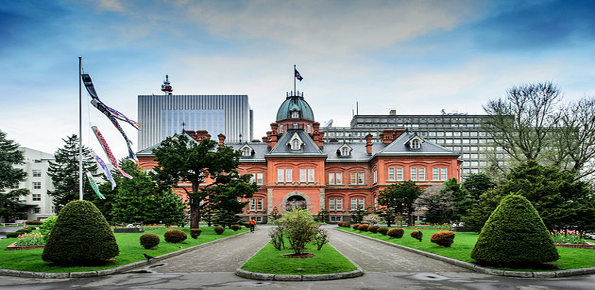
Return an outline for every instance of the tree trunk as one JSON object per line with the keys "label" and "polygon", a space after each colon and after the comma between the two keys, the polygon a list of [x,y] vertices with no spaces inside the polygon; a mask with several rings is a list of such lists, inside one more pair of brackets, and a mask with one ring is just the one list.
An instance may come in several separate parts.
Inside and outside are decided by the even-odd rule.
{"label": "tree trunk", "polygon": [[190,222],[191,220],[190,228],[199,228],[200,214],[200,209],[198,201],[192,198],[190,198]]}

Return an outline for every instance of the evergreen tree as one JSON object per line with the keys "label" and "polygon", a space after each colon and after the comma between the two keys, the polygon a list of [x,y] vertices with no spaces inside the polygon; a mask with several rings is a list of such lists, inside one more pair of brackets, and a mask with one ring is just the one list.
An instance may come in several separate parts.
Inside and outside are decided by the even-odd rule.
{"label": "evergreen tree", "polygon": [[595,198],[589,188],[587,183],[576,180],[573,174],[555,167],[543,166],[531,161],[512,169],[505,179],[498,183],[498,187],[483,194],[480,202],[469,217],[465,219],[465,224],[474,230],[481,229],[490,215],[500,202],[502,198],[512,192],[520,194],[529,200],[540,214],[548,230],[569,228],[584,230],[595,228]]}
{"label": "evergreen tree", "polygon": [[183,224],[184,212],[186,206],[182,199],[169,188],[160,186],[133,161],[127,159],[120,162],[120,165],[123,170],[133,176],[132,180],[118,175],[116,182],[117,184],[116,190],[117,194],[113,207],[113,222],[118,223],[133,223],[154,224],[163,223],[167,225],[178,225]]}
{"label": "evergreen tree", "polygon": [[511,194],[502,199],[500,204],[491,215],[483,228],[471,253],[471,258],[481,262],[493,264],[510,266],[531,265],[558,260],[559,256],[553,241],[539,214],[529,201],[520,195]]}
{"label": "evergreen tree", "polygon": [[415,209],[414,202],[425,190],[420,186],[416,185],[414,181],[409,180],[402,183],[398,183],[392,184],[387,188],[379,192],[378,199],[378,204],[384,206],[386,211],[393,212],[394,216],[399,215],[407,214],[407,220],[409,225],[414,225],[414,217],[413,213]]}
{"label": "evergreen tree", "polygon": [[[191,228],[198,228],[201,213],[206,207],[220,203],[223,199],[217,197],[221,196],[227,198],[250,198],[259,187],[254,183],[249,183],[251,174],[241,175],[236,171],[241,153],[227,146],[217,146],[217,142],[206,138],[199,142],[184,134],[166,138],[153,152],[158,165],[155,167],[156,175],[163,184],[177,188],[184,192],[188,198],[190,206]],[[238,204],[221,204],[222,207],[230,206],[237,208]],[[214,211],[221,209],[214,207]]]}
{"label": "evergreen tree", "polygon": [[424,215],[425,222],[432,223],[439,223],[439,224],[451,222],[455,216],[457,209],[453,193],[450,191],[441,190],[440,192],[436,193],[424,192],[417,198],[414,204],[415,208],[426,208]]}
{"label": "evergreen tree", "polygon": [[23,202],[19,200],[19,196],[25,196],[29,194],[29,189],[17,189],[19,182],[24,181],[27,175],[25,171],[18,168],[14,168],[15,165],[23,164],[24,159],[23,152],[18,149],[19,145],[12,140],[6,139],[6,133],[0,131],[0,218],[4,218],[4,221],[10,221],[17,218],[23,218],[25,215],[26,206]]}
{"label": "evergreen tree", "polygon": [[[52,180],[54,187],[54,191],[48,191],[48,195],[53,196],[53,203],[57,212],[70,201],[79,199],[79,138],[74,134],[62,140],[65,142],[64,147],[57,150],[54,155],[55,161],[50,161],[48,173]],[[83,170],[88,171],[92,174],[97,171],[97,166],[95,161],[88,148],[84,146],[82,148]],[[89,186],[84,186],[84,190],[83,195],[84,199],[89,199],[96,194]],[[83,179],[84,184],[87,184],[86,178]]]}

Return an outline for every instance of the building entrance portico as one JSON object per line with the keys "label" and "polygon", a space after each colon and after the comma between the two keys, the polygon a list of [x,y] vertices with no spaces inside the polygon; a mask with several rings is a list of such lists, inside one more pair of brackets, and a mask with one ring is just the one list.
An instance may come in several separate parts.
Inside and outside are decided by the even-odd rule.
{"label": "building entrance portico", "polygon": [[303,209],[310,210],[312,205],[307,195],[297,191],[294,191],[289,193],[284,197],[283,204],[284,211],[290,211],[297,208],[298,209]]}

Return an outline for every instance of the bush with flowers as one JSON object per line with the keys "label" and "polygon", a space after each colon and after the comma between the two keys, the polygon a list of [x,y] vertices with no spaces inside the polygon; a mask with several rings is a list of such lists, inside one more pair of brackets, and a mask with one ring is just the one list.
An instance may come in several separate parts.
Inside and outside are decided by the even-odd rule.
{"label": "bush with flowers", "polygon": [[38,233],[34,233],[28,234],[25,233],[18,236],[18,239],[15,244],[17,246],[30,246],[45,245],[45,239],[44,239],[42,234]]}

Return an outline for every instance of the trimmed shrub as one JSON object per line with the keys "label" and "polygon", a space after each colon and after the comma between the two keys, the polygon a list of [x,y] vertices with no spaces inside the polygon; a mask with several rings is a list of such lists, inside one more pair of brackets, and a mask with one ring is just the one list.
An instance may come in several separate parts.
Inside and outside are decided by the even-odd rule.
{"label": "trimmed shrub", "polygon": [[40,225],[44,222],[42,221],[33,220],[31,221],[26,221],[25,224],[31,226],[35,226]]}
{"label": "trimmed shrub", "polygon": [[343,226],[347,228],[350,228],[351,227],[350,223],[346,222],[343,222]]}
{"label": "trimmed shrub", "polygon": [[217,235],[221,235],[225,230],[225,228],[221,226],[216,226],[214,229],[214,230]]}
{"label": "trimmed shrub", "polygon": [[500,204],[490,216],[483,228],[471,253],[471,258],[484,263],[509,266],[537,265],[542,263],[555,261],[559,259],[559,255],[557,251],[552,238],[537,211],[527,199],[519,195],[512,194],[503,198]]}
{"label": "trimmed shrub", "polygon": [[15,232],[11,232],[6,234],[6,238],[17,238],[20,234]]}
{"label": "trimmed shrub", "polygon": [[233,231],[237,231],[241,229],[241,226],[237,224],[235,224],[231,226],[231,228]]}
{"label": "trimmed shrub", "polygon": [[378,232],[379,226],[369,226],[368,229],[369,232],[376,233]]}
{"label": "trimmed shrub", "polygon": [[193,239],[197,239],[200,235],[202,233],[202,229],[198,228],[191,228],[190,230],[190,234]]}
{"label": "trimmed shrub", "polygon": [[47,262],[53,262],[59,265],[91,264],[107,260],[113,258],[119,254],[119,249],[114,235],[112,230],[104,217],[93,203],[85,200],[76,200],[68,203],[60,212],[43,251],[42,259]]}
{"label": "trimmed shrub", "polygon": [[45,240],[47,241],[48,238],[50,233],[54,226],[57,219],[57,216],[51,216],[43,220],[42,226],[41,224],[38,231],[43,235]]}
{"label": "trimmed shrub", "polygon": [[306,209],[292,209],[294,210],[284,212],[283,217],[280,221],[280,225],[283,229],[283,233],[294,253],[294,254],[299,255],[303,254],[306,249],[306,247],[316,236],[319,225],[315,223],[311,214]]}
{"label": "trimmed shrub", "polygon": [[165,241],[171,243],[180,243],[188,238],[185,232],[181,230],[175,229],[169,229],[171,230],[167,230],[164,234]]}
{"label": "trimmed shrub", "polygon": [[366,224],[361,224],[358,228],[359,231],[368,231],[369,226]]}
{"label": "trimmed shrub", "polygon": [[430,241],[444,247],[450,247],[453,242],[455,237],[455,233],[451,231],[441,231],[437,232],[431,236]]}
{"label": "trimmed shrub", "polygon": [[357,223],[352,226],[352,227],[354,230],[358,230],[358,229],[360,225],[361,224]]}
{"label": "trimmed shrub", "polygon": [[160,243],[160,239],[158,235],[151,233],[146,233],[142,235],[139,237],[140,243],[145,249],[150,249],[156,246]]}
{"label": "trimmed shrub", "polygon": [[421,231],[417,230],[416,231],[412,231],[410,235],[412,238],[416,239],[420,242],[422,241],[423,233]]}
{"label": "trimmed shrub", "polygon": [[387,233],[387,235],[393,238],[401,238],[404,234],[404,229],[402,228],[391,228]]}
{"label": "trimmed shrub", "polygon": [[387,235],[387,233],[389,230],[389,228],[387,227],[379,227],[378,229],[378,233],[381,233],[383,235]]}

